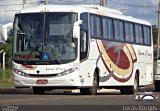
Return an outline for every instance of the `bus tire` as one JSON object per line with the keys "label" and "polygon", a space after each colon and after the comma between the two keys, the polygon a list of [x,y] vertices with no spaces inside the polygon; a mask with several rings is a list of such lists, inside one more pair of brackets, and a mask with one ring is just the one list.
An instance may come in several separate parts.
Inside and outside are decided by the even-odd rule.
{"label": "bus tire", "polygon": [[98,87],[98,79],[97,74],[98,73],[94,72],[93,81],[93,86],[92,86],[88,88],[82,88],[80,89],[80,93],[83,95],[96,95]]}
{"label": "bus tire", "polygon": [[33,87],[32,89],[34,94],[44,94],[45,90],[43,87]]}
{"label": "bus tire", "polygon": [[160,81],[155,81],[155,90],[156,92],[160,92]]}
{"label": "bus tire", "polygon": [[132,86],[122,87],[120,90],[121,94],[137,94],[138,92],[139,86],[139,82],[138,75],[136,75],[135,78],[134,85]]}

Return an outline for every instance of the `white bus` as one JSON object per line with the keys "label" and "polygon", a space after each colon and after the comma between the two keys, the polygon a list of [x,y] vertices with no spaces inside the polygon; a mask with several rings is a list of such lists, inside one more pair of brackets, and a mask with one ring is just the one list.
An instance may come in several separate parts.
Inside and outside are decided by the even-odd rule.
{"label": "white bus", "polygon": [[133,94],[137,92],[139,86],[145,86],[153,83],[153,48],[151,24],[149,22],[124,15],[119,11],[112,9],[91,5],[46,5],[42,6],[38,6],[21,10],[15,15],[14,24],[13,53],[13,61],[12,70],[13,68],[14,81],[16,88],[29,87],[33,88],[33,92],[36,94],[43,94],[46,90],[50,90],[54,88],[69,88],[73,89],[76,88],[80,89],[81,94],[89,94],[93,95],[97,93],[97,89],[106,88],[113,88],[120,89],[122,94]]}

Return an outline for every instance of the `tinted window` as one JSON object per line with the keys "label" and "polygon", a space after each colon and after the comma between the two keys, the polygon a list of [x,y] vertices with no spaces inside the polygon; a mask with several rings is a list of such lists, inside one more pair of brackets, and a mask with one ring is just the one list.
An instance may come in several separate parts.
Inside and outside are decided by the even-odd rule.
{"label": "tinted window", "polygon": [[134,32],[133,23],[127,22],[125,22],[125,40],[128,42],[132,42],[133,44],[134,40]]}
{"label": "tinted window", "polygon": [[119,21],[119,25],[120,29],[119,28],[120,32],[120,41],[124,41],[124,26],[123,21]]}
{"label": "tinted window", "polygon": [[101,17],[99,16],[97,16],[97,37],[102,37],[102,26]]}
{"label": "tinted window", "polygon": [[83,24],[86,24],[87,28],[88,26],[88,13],[83,13],[80,15],[80,19],[83,20]]}
{"label": "tinted window", "polygon": [[104,38],[111,39],[113,39],[113,22],[111,18],[103,18],[103,32]]}
{"label": "tinted window", "polygon": [[114,20],[114,27],[115,35],[115,39],[119,41],[124,41],[124,32],[123,21],[119,20]]}
{"label": "tinted window", "polygon": [[130,42],[134,42],[134,27],[133,23],[129,23],[130,35]]}
{"label": "tinted window", "polygon": [[53,64],[63,64],[74,61],[77,57],[77,46],[78,42],[77,38],[73,38],[73,30],[74,24],[78,19],[78,14],[74,13],[61,13],[57,12],[59,13],[38,13],[18,14],[16,15],[14,25],[14,40],[13,47],[14,45],[13,52],[13,60],[21,64],[48,64],[46,65]]}
{"label": "tinted window", "polygon": [[142,33],[143,29],[142,31],[142,25],[136,24],[135,25],[135,31],[136,43],[141,44],[143,44],[143,31]]}
{"label": "tinted window", "polygon": [[144,41],[145,45],[151,45],[151,32],[150,27],[146,26],[145,25],[143,29],[144,31]]}
{"label": "tinted window", "polygon": [[101,17],[100,16],[92,15],[91,16],[91,36],[97,38],[103,37],[102,36],[102,30],[101,25],[102,27],[101,22],[102,24],[101,20]]}
{"label": "tinted window", "polygon": [[96,21],[96,17],[92,15],[91,18],[91,36],[94,37],[95,37],[96,33],[95,31],[96,23],[95,25]]}

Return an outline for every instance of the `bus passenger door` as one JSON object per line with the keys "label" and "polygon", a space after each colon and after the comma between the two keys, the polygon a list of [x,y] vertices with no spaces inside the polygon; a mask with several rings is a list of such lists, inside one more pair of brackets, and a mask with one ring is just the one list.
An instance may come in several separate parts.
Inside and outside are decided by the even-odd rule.
{"label": "bus passenger door", "polygon": [[89,42],[88,38],[89,40],[88,36],[88,32],[86,28],[85,29],[85,25],[83,26],[81,26],[80,37],[80,51],[79,49],[80,53],[80,74],[84,80],[83,86],[84,84],[85,86],[89,85],[91,79],[89,78],[91,77],[90,74],[90,64],[89,66],[90,62],[89,64],[90,61],[86,59],[88,59],[88,40]]}

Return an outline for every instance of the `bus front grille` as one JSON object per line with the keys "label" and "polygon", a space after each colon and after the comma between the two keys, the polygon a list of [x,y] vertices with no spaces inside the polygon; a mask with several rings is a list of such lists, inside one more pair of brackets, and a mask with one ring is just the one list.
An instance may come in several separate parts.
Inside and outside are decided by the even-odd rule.
{"label": "bus front grille", "polygon": [[55,77],[59,75],[57,74],[26,74],[30,77],[38,78],[45,77]]}

